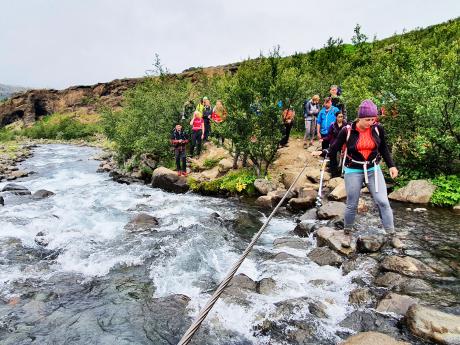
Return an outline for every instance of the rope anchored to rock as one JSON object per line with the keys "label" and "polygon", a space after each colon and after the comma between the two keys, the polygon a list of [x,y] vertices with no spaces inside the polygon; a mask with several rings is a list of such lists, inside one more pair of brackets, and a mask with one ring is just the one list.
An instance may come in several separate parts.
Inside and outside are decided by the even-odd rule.
{"label": "rope anchored to rock", "polygon": [[238,260],[233,266],[230,271],[221,282],[217,289],[199,313],[197,317],[178,343],[178,345],[187,345],[191,340],[193,336],[197,331],[206,317],[225,289],[255,244],[275,214],[297,182],[306,169],[307,165],[305,165],[301,172],[298,175],[277,205],[266,220],[260,229],[255,235],[252,240]]}

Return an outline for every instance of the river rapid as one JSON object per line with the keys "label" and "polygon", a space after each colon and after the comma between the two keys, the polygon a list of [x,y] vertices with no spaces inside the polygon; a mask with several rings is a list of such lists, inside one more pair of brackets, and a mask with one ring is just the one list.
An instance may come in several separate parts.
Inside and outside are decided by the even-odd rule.
{"label": "river rapid", "polygon": [[[33,157],[22,163],[22,168],[36,173],[17,182],[33,192],[42,188],[54,192],[54,196],[41,200],[4,193],[5,206],[0,208],[0,344],[175,344],[235,261],[267,216],[251,206],[234,200],[206,197],[194,194],[176,195],[142,185],[117,184],[105,173],[96,173],[99,162],[91,158],[99,153],[100,149],[65,145],[45,145],[35,148]],[[317,245],[312,236],[302,239],[304,246],[278,246],[273,244],[275,239],[289,235],[295,226],[294,216],[284,213],[274,218],[239,271],[257,282],[270,280],[271,284],[258,284],[257,292],[234,292],[219,300],[192,342],[196,344],[281,344],[286,342],[275,327],[268,333],[263,331],[267,322],[308,331],[316,344],[334,344],[340,341],[340,333],[347,331],[338,324],[356,309],[348,303],[349,294],[356,286],[354,278],[363,274],[358,270],[344,276],[340,268],[316,265],[305,256]],[[422,214],[408,213],[403,205],[395,208],[396,225],[413,234],[412,255],[443,269],[447,279],[435,283],[448,297],[444,304],[448,307],[459,306],[459,283],[454,271],[459,257],[458,218],[441,210],[430,210]],[[126,230],[125,225],[140,211],[156,217],[160,223],[156,231],[134,233]],[[285,252],[299,258],[294,260],[275,260],[278,252]],[[311,302],[320,304],[325,316],[317,317]],[[309,327],[299,326],[299,319]],[[295,303],[285,302],[294,299]]]}

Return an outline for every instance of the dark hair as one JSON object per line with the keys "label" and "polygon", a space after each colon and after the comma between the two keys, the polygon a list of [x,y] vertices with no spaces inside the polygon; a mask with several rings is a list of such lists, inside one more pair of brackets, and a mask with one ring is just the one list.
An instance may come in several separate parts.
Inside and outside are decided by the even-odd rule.
{"label": "dark hair", "polygon": [[332,101],[332,98],[330,97],[325,97],[324,100],[324,104],[330,101]]}

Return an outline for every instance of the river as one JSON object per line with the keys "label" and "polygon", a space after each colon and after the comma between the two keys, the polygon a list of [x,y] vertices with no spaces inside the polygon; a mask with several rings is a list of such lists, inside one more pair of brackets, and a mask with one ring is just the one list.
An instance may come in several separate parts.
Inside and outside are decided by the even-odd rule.
{"label": "river", "polygon": [[[99,162],[91,158],[99,153],[99,149],[66,145],[43,145],[35,148],[33,157],[22,163],[22,168],[36,173],[17,182],[33,192],[40,189],[52,190],[56,195],[41,200],[4,193],[5,206],[0,208],[0,343],[8,344],[174,344],[238,257],[266,216],[254,207],[233,200],[200,196],[195,194],[176,195],[142,185],[117,184],[105,173],[96,173]],[[284,213],[274,218],[251,254],[238,271],[257,281],[272,277],[274,284],[266,291],[232,295],[219,300],[192,343],[197,344],[278,344],[275,334],[260,331],[267,320],[286,321],[279,313],[280,304],[289,309],[289,321],[303,320],[308,317],[314,327],[312,338],[319,344],[336,344],[340,339],[340,322],[355,309],[348,302],[348,295],[357,286],[353,279],[359,273],[343,275],[341,269],[329,266],[319,266],[305,257],[317,245],[313,237],[302,239],[304,246],[283,247],[273,245],[275,239],[289,235],[295,225],[294,216]],[[443,269],[448,279],[432,283],[447,293],[446,307],[459,306],[459,282],[455,275],[455,265],[459,258],[458,219],[442,210],[431,209],[424,213],[414,214],[401,205],[395,208],[396,225],[414,234],[413,257],[422,257]],[[134,233],[126,230],[125,225],[140,211],[156,217],[160,223],[156,231]],[[323,306],[326,317],[312,317],[311,301]],[[277,261],[272,258],[281,251],[300,258],[296,260]],[[296,305],[288,308],[284,301],[295,298]]]}

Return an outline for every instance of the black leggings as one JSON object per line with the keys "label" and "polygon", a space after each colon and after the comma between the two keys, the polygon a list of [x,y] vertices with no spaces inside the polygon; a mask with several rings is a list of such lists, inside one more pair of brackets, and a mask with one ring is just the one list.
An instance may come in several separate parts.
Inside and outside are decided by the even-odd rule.
{"label": "black leggings", "polygon": [[193,156],[194,154],[194,149],[196,145],[197,149],[197,155],[200,155],[201,151],[202,135],[202,131],[201,129],[196,131],[194,129],[192,132],[192,138],[190,148],[190,156]]}
{"label": "black leggings", "polygon": [[[175,152],[176,170],[186,172],[186,152],[184,147],[181,151],[181,149],[177,149],[176,147]],[[181,166],[181,162],[182,164],[182,169]]]}

